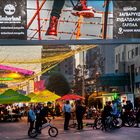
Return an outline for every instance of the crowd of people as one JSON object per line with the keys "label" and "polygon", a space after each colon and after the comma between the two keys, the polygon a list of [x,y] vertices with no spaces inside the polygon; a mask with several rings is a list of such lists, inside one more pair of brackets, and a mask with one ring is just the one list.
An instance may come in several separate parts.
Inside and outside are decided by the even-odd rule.
{"label": "crowd of people", "polygon": [[136,110],[135,111],[133,105],[130,100],[126,101],[126,103],[123,102],[121,103],[120,99],[118,99],[111,101],[107,101],[102,112],[101,119],[102,117],[102,123],[105,128],[106,123],[105,125],[105,121],[108,116],[113,116],[115,118],[119,117],[122,118],[122,125],[125,125],[125,123],[128,119],[128,116],[131,116],[131,119],[133,115],[133,119],[135,114],[136,116],[136,126],[138,127],[140,115],[140,108],[136,108],[138,109]]}
{"label": "crowd of people", "polygon": [[52,117],[57,116],[61,114],[62,115],[63,113],[64,119],[64,130],[69,130],[69,122],[72,117],[76,117],[78,124],[78,128],[76,129],[81,130],[83,129],[83,117],[85,113],[86,109],[82,104],[80,100],[79,100],[74,103],[75,104],[70,104],[70,102],[68,101],[66,101],[62,108],[62,114],[61,112],[60,105],[58,104],[56,104],[55,109],[55,113],[50,107],[49,109],[49,104],[46,105],[48,106],[43,106],[43,104],[39,104],[35,106],[33,105],[31,105],[29,110],[28,113],[28,121],[30,124],[29,131],[33,131],[32,130],[35,124],[35,128],[38,133],[41,133],[39,127],[42,127],[43,124],[47,123],[47,119],[44,117],[47,117],[49,115],[54,116]]}
{"label": "crowd of people", "polygon": [[35,128],[38,133],[42,133],[41,132],[39,128],[40,126],[41,128],[43,124],[47,123],[47,119],[46,118],[49,114],[54,117],[54,113],[52,109],[51,107],[50,109],[50,105],[48,102],[47,106],[43,106],[45,105],[39,103],[39,105],[38,103],[35,107],[35,105],[31,105],[29,110],[28,112],[28,116],[27,114],[28,118],[28,121],[30,124],[29,130],[27,131],[32,131],[32,130],[34,127],[35,124]]}
{"label": "crowd of people", "polygon": [[12,105],[6,104],[8,105],[0,105],[0,121],[7,121],[9,119],[9,115],[12,114],[16,114],[16,116],[20,118],[24,115],[25,111],[25,108],[24,107],[20,107],[17,105]]}
{"label": "crowd of people", "polygon": [[76,129],[81,130],[83,129],[83,117],[86,111],[86,107],[84,106],[80,100],[78,100],[73,104],[71,106],[69,101],[66,101],[66,102],[63,107],[64,117],[65,117],[64,124],[64,130],[69,130],[69,122],[72,117],[76,117],[77,122],[78,124],[78,128]]}
{"label": "crowd of people", "polygon": [[[0,119],[1,119],[3,115],[8,115],[6,114],[12,113],[21,114],[21,116],[28,116],[28,121],[30,124],[29,131],[31,131],[34,127],[35,126],[36,131],[39,133],[41,133],[39,128],[42,127],[43,124],[47,123],[47,121],[46,117],[51,116],[54,118],[56,116],[64,116],[64,130],[69,130],[70,122],[70,120],[77,120],[77,128],[78,130],[82,130],[83,128],[83,118],[86,119],[93,119],[99,116],[99,114],[102,119],[102,124],[105,125],[105,121],[108,116],[119,117],[121,117],[123,121],[123,125],[124,124],[127,117],[131,113],[135,113],[134,108],[131,102],[130,101],[122,102],[118,99],[111,101],[107,101],[102,111],[100,113],[94,106],[88,107],[80,100],[70,103],[71,102],[67,100],[63,105],[61,105],[58,103],[53,104],[48,102],[47,104],[37,103],[39,104],[31,104],[28,106],[19,107],[18,105],[14,106],[15,105],[4,105],[0,107]],[[138,126],[140,115],[140,108],[137,108],[136,115],[136,120],[137,126]]]}
{"label": "crowd of people", "polygon": [[[42,105],[38,105],[32,109],[32,106],[29,112],[30,115],[33,114],[33,113],[30,113],[31,112],[34,112],[34,115],[34,117],[31,117],[30,129],[34,128],[33,127],[34,122],[36,122],[35,125],[36,130],[38,131],[38,129],[40,126],[48,121],[44,118],[49,114],[52,116],[59,116],[63,115],[64,117],[64,130],[69,130],[69,123],[71,119],[76,119],[77,121],[77,128],[78,130],[82,130],[83,128],[83,118],[88,119],[92,117],[94,120],[94,117],[98,117],[100,114],[102,119],[102,124],[105,125],[105,119],[109,116],[117,117],[121,117],[123,121],[124,122],[125,122],[127,115],[131,112],[133,112],[133,106],[131,102],[130,101],[126,101],[126,104],[122,104],[120,100],[121,99],[117,99],[112,101],[107,101],[106,104],[103,109],[102,112],[99,112],[94,106],[88,107],[85,106],[82,101],[78,100],[73,103],[70,104],[70,101],[67,100],[65,103],[61,108],[58,102],[54,108],[55,109],[55,113],[52,108],[52,110],[50,110],[49,106],[43,107]],[[139,118],[140,114],[140,109],[137,114],[137,117],[138,118]],[[138,124],[138,119],[137,118],[137,121],[137,126]]]}

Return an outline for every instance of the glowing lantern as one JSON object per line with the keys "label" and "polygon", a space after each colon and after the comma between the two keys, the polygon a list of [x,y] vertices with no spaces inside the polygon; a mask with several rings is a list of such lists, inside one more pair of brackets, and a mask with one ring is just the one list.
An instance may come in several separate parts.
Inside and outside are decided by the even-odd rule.
{"label": "glowing lantern", "polygon": [[24,77],[18,73],[11,73],[7,74],[7,78],[8,77],[12,78],[17,79]]}

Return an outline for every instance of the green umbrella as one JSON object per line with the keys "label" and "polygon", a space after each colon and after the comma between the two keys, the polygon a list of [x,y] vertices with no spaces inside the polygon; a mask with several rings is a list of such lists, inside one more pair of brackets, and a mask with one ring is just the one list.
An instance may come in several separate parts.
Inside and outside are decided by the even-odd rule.
{"label": "green umbrella", "polygon": [[3,94],[0,95],[0,104],[7,104],[21,102],[25,102],[30,101],[30,98],[21,94],[18,93],[18,92],[11,89],[6,90]]}

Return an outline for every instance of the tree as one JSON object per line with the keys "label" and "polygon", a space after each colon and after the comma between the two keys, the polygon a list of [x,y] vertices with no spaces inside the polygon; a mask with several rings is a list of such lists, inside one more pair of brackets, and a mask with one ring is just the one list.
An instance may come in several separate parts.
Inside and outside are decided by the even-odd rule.
{"label": "tree", "polygon": [[[82,95],[82,93],[83,91],[81,91],[84,90],[85,93],[86,92],[85,89],[86,88],[82,86],[86,86],[85,85],[84,83],[88,72],[87,66],[86,68],[86,65],[81,66],[83,65],[78,65],[76,69],[75,67],[74,81],[74,85],[73,88],[74,92],[75,92],[80,95]],[[85,88],[83,90],[82,87],[83,88]]]}
{"label": "tree", "polygon": [[74,92],[80,95],[81,95],[82,91],[82,87],[81,89],[82,85],[82,77],[80,75],[80,70],[81,69],[75,68],[74,80],[74,84],[73,88]]}
{"label": "tree", "polygon": [[54,92],[59,95],[62,96],[69,93],[70,91],[70,86],[66,78],[60,73],[52,73],[49,78],[48,80],[48,84],[47,84],[46,88],[51,91]]}

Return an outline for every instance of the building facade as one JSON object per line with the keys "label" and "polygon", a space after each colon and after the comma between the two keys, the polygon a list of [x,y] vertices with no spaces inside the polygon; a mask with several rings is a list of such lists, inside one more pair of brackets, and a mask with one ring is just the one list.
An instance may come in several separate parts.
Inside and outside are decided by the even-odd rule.
{"label": "building facade", "polygon": [[[0,58],[1,64],[8,66],[15,67],[15,68],[19,68],[27,70],[31,70],[32,71],[36,74],[39,74],[41,72],[41,65],[42,64],[33,62],[33,61],[37,61],[41,59],[42,46],[41,45],[31,46],[27,45],[29,46],[0,46]],[[27,92],[26,93],[34,92],[34,78],[30,79],[32,80],[22,80],[17,81],[7,82],[8,86],[8,88],[18,87],[23,90]],[[40,75],[38,75],[36,78],[39,80]],[[29,61],[33,63],[28,64]]]}
{"label": "building facade", "polygon": [[130,82],[130,85],[126,88],[125,86],[125,92],[129,92],[135,95],[133,96],[136,97],[140,96],[140,44],[127,44],[123,45],[123,44],[115,48],[115,69],[116,73],[128,73],[129,78]]}

